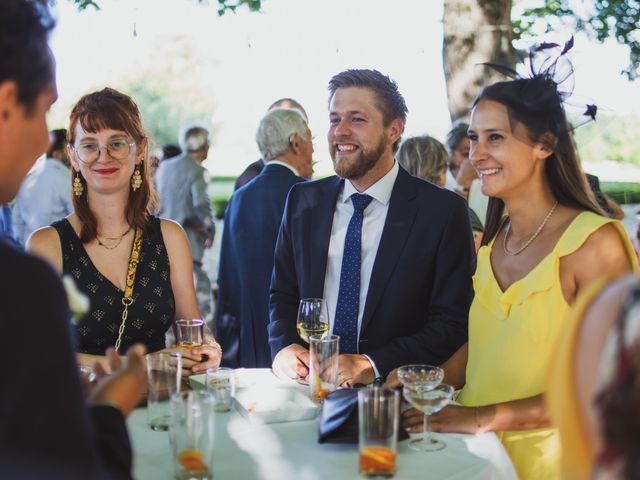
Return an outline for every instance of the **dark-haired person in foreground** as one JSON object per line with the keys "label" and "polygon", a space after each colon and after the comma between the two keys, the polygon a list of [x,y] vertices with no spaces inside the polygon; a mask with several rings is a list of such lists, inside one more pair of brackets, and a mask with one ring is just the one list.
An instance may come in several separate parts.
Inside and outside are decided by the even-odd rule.
{"label": "dark-haired person in foreground", "polygon": [[[430,418],[433,431],[471,433],[497,431],[521,479],[559,479],[560,448],[557,432],[551,425],[543,397],[554,349],[571,308],[577,298],[597,280],[617,277],[638,268],[634,253],[623,225],[605,216],[593,198],[576,156],[562,102],[563,94],[553,77],[556,64],[569,47],[568,43],[558,59],[541,63],[549,68],[531,77],[496,83],[485,88],[474,102],[469,129],[471,163],[480,175],[483,193],[490,197],[486,225],[473,282],[475,295],[469,314],[469,342],[444,364],[446,382],[463,389],[457,399],[461,406],[450,405]],[[404,426],[421,430],[422,413],[412,409],[404,413]]]}
{"label": "dark-haired person in foreground", "polygon": [[321,297],[327,300],[332,331],[340,337],[339,381],[342,385],[369,384],[401,365],[411,363],[440,364],[467,340],[467,310],[471,300],[471,279],[475,257],[471,231],[465,201],[457,195],[408,174],[394,159],[405,124],[407,108],[395,82],[376,70],[347,70],[333,77],[329,84],[329,148],[337,175],[321,180],[296,184],[289,194],[276,247],[274,270],[271,283],[269,335],[274,372],[291,378],[308,376],[308,349],[296,333],[296,316],[300,298]]}
{"label": "dark-haired person in foreground", "polygon": [[[3,372],[0,400],[0,479],[44,479],[77,480],[111,478],[131,478],[131,453],[124,418],[139,402],[146,384],[142,349],[131,348],[122,367],[118,357],[110,353],[113,376],[101,381],[89,398],[90,408],[85,404],[70,337],[70,313],[64,289],[58,275],[42,261],[18,251],[0,241],[0,319],[4,340],[0,355]],[[46,150],[49,140],[45,114],[57,97],[53,58],[47,44],[49,31],[54,27],[45,2],[22,0],[3,0],[0,4],[0,203],[10,201],[16,194],[21,182],[37,158]]]}

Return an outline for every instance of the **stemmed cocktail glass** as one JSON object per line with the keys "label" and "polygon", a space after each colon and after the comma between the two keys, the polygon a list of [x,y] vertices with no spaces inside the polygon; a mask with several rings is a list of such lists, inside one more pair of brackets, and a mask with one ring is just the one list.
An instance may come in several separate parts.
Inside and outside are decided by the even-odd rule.
{"label": "stemmed cocktail glass", "polygon": [[444,370],[440,367],[428,365],[415,364],[399,367],[397,371],[398,380],[404,385],[403,393],[405,398],[413,406],[424,413],[424,433],[423,438],[411,440],[408,445],[415,450],[424,451],[436,451],[444,448],[445,444],[432,437],[429,426],[429,415],[440,410],[449,403],[454,392],[453,387],[441,384],[444,378]]}

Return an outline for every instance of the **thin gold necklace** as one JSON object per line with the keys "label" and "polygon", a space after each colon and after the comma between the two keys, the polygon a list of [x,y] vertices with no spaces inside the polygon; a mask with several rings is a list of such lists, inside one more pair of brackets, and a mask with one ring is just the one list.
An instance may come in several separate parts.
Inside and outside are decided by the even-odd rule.
{"label": "thin gold necklace", "polygon": [[[119,246],[123,239],[131,230],[131,225],[123,234],[115,237],[109,237],[98,234],[95,234],[99,245],[106,249],[111,250],[115,249]],[[107,245],[101,240],[111,241],[115,241],[116,243],[112,245]]]}
{"label": "thin gold necklace", "polygon": [[506,254],[511,256],[515,256],[519,254],[531,244],[537,237],[541,232],[555,210],[558,204],[557,200],[547,214],[544,219],[535,232],[525,243],[521,248],[514,252],[509,251],[507,247],[507,238],[509,234],[510,230],[511,221],[510,220],[506,228],[505,234],[503,238],[503,249]]}

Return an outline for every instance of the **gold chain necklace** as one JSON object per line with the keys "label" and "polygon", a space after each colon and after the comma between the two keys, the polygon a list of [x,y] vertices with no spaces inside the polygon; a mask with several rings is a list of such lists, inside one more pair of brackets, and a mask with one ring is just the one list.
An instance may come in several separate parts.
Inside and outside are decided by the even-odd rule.
{"label": "gold chain necklace", "polygon": [[530,245],[541,232],[555,210],[558,204],[558,201],[556,201],[544,219],[535,232],[525,243],[521,248],[514,252],[509,251],[507,247],[507,239],[510,229],[511,222],[508,223],[503,240],[503,249],[506,254],[510,256],[515,256],[519,254]]}
{"label": "gold chain necklace", "polygon": [[[131,230],[131,226],[121,235],[115,237],[111,237],[103,236],[99,234],[95,234],[99,245],[106,249],[111,250],[115,249],[119,246],[123,239]],[[112,245],[107,245],[101,240],[110,241],[115,241],[116,243]]]}

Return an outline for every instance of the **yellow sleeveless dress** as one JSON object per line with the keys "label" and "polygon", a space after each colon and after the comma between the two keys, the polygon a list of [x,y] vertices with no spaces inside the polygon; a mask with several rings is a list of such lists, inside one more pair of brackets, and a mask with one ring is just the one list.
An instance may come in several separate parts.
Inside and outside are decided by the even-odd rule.
{"label": "yellow sleeveless dress", "polygon": [[[618,230],[633,265],[637,265],[635,254],[624,228],[620,222],[589,212],[583,212],[576,217],[563,234],[552,251],[523,278],[513,283],[506,291],[502,292],[493,274],[490,258],[493,242],[479,250],[477,268],[473,281],[475,296],[469,313],[469,344],[466,383],[458,399],[463,406],[482,406],[535,396],[544,392],[552,353],[570,308],[563,296],[559,277],[560,259],[578,250],[592,233],[607,223],[611,223]],[[497,432],[514,465],[521,480],[538,479],[550,480],[560,478],[560,444],[556,429],[546,428],[522,431]]]}

